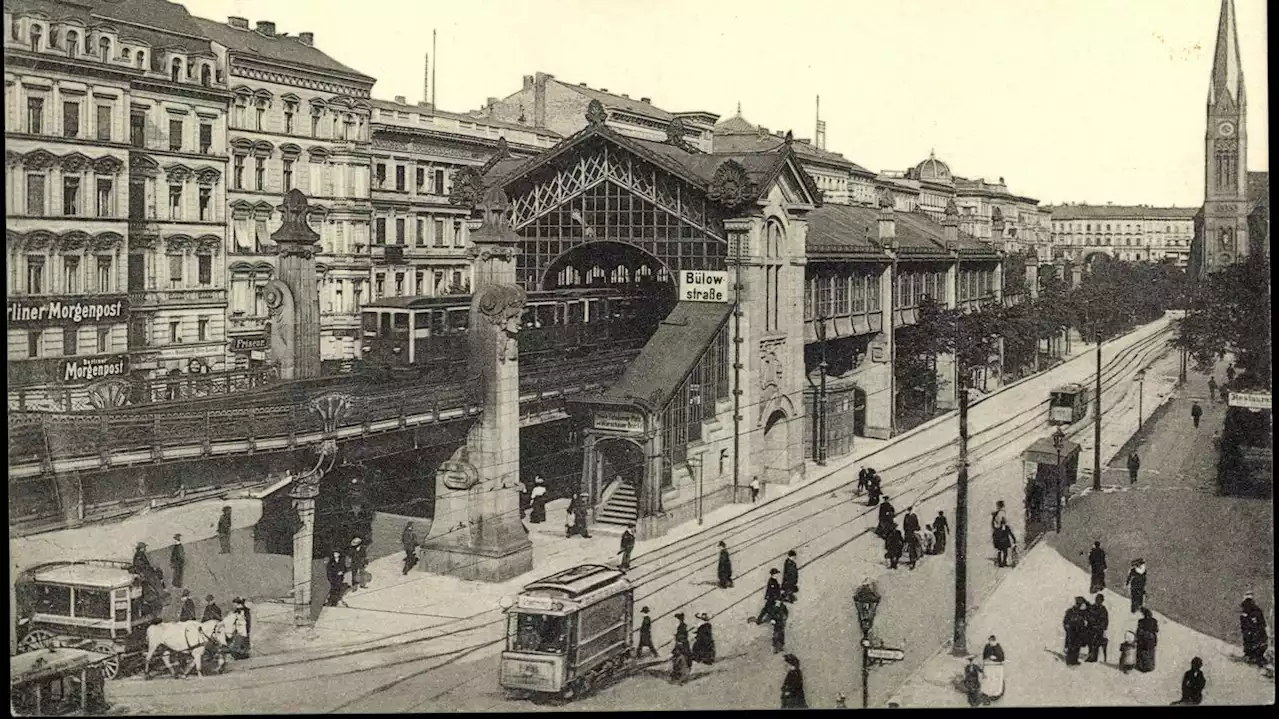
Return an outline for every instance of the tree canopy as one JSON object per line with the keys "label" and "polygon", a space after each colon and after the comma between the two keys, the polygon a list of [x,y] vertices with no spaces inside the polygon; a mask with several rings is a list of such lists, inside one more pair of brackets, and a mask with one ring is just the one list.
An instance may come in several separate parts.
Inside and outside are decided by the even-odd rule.
{"label": "tree canopy", "polygon": [[1176,321],[1176,335],[1172,344],[1187,351],[1199,371],[1207,371],[1227,354],[1233,355],[1241,386],[1271,387],[1272,353],[1271,264],[1268,258],[1253,256],[1247,262],[1231,265],[1209,275],[1194,286],[1186,316]]}

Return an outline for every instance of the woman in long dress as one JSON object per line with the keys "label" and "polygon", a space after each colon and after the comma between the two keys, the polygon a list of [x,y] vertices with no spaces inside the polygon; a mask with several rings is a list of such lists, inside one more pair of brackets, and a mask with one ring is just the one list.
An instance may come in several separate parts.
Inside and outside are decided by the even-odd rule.
{"label": "woman in long dress", "polygon": [[546,519],[546,501],[545,496],[547,491],[544,481],[541,477],[535,478],[535,486],[530,495],[530,523],[543,523]]}
{"label": "woman in long dress", "polygon": [[989,700],[1001,697],[1004,692],[1004,671],[1005,653],[994,635],[991,635],[983,649],[982,656],[983,661],[980,685],[983,696]]}
{"label": "woman in long dress", "polygon": [[714,664],[716,653],[710,618],[706,613],[700,613],[694,616],[701,622],[695,630],[693,643],[691,651],[691,661],[708,665]]}
{"label": "woman in long dress", "polygon": [[803,677],[798,658],[794,655],[789,653],[784,655],[784,660],[789,668],[781,689],[781,708],[785,709],[794,708],[798,709],[807,708]]}
{"label": "woman in long dress", "polygon": [[1158,621],[1153,617],[1150,609],[1142,608],[1142,618],[1138,620],[1136,635],[1136,668],[1142,672],[1150,672],[1155,669],[1156,659],[1156,649],[1158,637]]}

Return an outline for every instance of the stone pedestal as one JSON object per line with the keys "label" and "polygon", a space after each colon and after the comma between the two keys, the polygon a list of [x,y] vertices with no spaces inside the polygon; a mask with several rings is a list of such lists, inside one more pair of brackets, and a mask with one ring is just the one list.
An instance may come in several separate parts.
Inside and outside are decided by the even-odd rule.
{"label": "stone pedestal", "polygon": [[307,216],[310,211],[306,197],[301,191],[294,189],[285,194],[281,210],[283,214],[282,226],[271,237],[279,248],[275,280],[271,280],[263,290],[271,321],[270,332],[272,360],[278,364],[280,379],[289,380],[320,376],[320,316],[315,261],[316,246],[320,237],[307,223]]}
{"label": "stone pedestal", "polygon": [[293,590],[294,620],[295,626],[310,626],[314,624],[311,612],[311,599],[315,506],[315,499],[309,497],[294,500],[294,506],[301,524],[293,539],[293,573],[294,583]]}
{"label": "stone pedestal", "polygon": [[873,340],[871,349],[858,378],[859,385],[864,389],[866,402],[864,432],[865,436],[877,439],[889,439],[892,435],[892,419],[893,405],[891,397],[892,385],[892,367],[888,360],[887,338],[884,332]]}

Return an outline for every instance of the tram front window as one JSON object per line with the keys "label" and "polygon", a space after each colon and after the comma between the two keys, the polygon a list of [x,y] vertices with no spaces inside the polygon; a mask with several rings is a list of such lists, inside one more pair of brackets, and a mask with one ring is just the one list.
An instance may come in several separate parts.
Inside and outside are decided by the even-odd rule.
{"label": "tram front window", "polygon": [[512,614],[510,620],[514,625],[509,641],[510,651],[563,654],[567,644],[566,617],[535,614]]}

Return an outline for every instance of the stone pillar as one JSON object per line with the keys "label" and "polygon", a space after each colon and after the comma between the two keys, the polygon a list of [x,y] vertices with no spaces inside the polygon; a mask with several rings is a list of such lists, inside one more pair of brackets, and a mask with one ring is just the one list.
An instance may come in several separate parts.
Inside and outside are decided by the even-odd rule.
{"label": "stone pillar", "polygon": [[[866,394],[865,435],[877,439],[889,439],[892,435],[893,391],[891,353],[894,314],[893,307],[893,285],[894,281],[893,263],[887,263],[879,276],[878,287],[882,317],[882,329],[870,343],[867,357],[864,361],[868,365],[858,379]],[[892,251],[886,253],[892,257]]]}
{"label": "stone pillar", "polygon": [[315,499],[310,492],[304,491],[290,495],[294,497],[293,506],[298,515],[299,525],[293,537],[293,568],[294,586],[293,593],[294,615],[294,625],[300,627],[314,624],[311,613],[311,594],[314,541]]}
{"label": "stone pillar", "polygon": [[[57,474],[56,479],[57,491],[65,525],[69,527],[79,526],[83,521],[83,501],[80,477],[74,474]],[[141,472],[139,477],[146,476]]]}
{"label": "stone pillar", "polygon": [[271,351],[273,360],[279,364],[280,377],[285,380],[317,377],[320,373],[320,309],[315,266],[315,257],[319,235],[306,223],[309,210],[306,195],[294,188],[285,194],[283,205],[277,208],[283,212],[283,224],[271,237],[279,248],[276,277],[267,284],[264,295],[270,314]]}
{"label": "stone pillar", "polygon": [[432,534],[424,544],[423,570],[474,580],[501,582],[533,569],[532,546],[518,513],[520,408],[517,333],[526,298],[524,289],[516,286],[514,262],[518,238],[508,225],[509,202],[500,187],[489,188],[478,206],[483,214],[482,226],[471,236],[474,282],[468,335],[472,370],[479,374],[483,411],[480,419],[469,432],[462,462],[454,462],[467,468],[459,474],[443,474],[438,478],[437,497],[467,506],[465,532],[434,522]]}
{"label": "stone pillar", "polygon": [[[955,353],[945,353],[937,356],[935,370],[938,383],[936,399],[939,408],[946,410],[955,409],[958,405],[957,394],[959,382]],[[946,287],[942,305],[947,309],[952,310],[958,307],[958,287],[959,255],[956,243],[958,239],[947,242],[951,257],[946,273],[945,280]]]}
{"label": "stone pillar", "polygon": [[1025,280],[1028,294],[1031,299],[1038,299],[1039,293],[1039,284],[1038,277],[1039,267],[1038,263],[1032,262],[1025,267]]}

